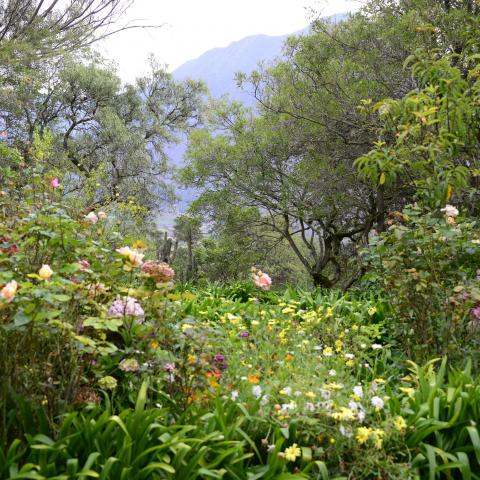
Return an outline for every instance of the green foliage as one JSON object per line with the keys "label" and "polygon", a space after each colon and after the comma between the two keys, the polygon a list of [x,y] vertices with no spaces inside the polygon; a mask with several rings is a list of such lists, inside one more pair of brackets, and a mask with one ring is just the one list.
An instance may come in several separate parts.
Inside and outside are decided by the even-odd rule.
{"label": "green foliage", "polygon": [[480,413],[479,409],[480,391],[479,379],[474,377],[471,372],[471,366],[469,362],[464,370],[453,370],[447,374],[445,358],[436,372],[433,367],[436,359],[421,367],[411,362],[409,375],[406,379],[416,389],[403,399],[403,412],[407,415],[409,430],[405,443],[411,448],[419,451],[413,460],[413,465],[419,468],[422,478],[434,479],[450,477],[466,479],[478,479],[480,468],[480,441],[478,425],[480,421]]}
{"label": "green foliage", "polygon": [[419,80],[420,88],[412,91],[399,100],[384,100],[375,106],[383,123],[375,149],[357,160],[358,169],[374,184],[386,185],[403,184],[405,189],[413,188],[418,199],[438,207],[450,199],[453,191],[463,192],[458,197],[468,198],[476,194],[475,188],[479,165],[476,156],[478,141],[476,133],[479,127],[477,111],[480,91],[477,60],[476,56],[467,57],[463,62],[470,67],[466,76],[460,66],[455,66],[455,58],[419,51],[405,61],[411,66],[413,77]]}
{"label": "green foliage", "polygon": [[391,336],[410,357],[425,361],[432,356],[448,354],[453,359],[463,360],[467,355],[472,355],[477,366],[478,334],[476,323],[469,316],[471,310],[480,300],[480,294],[477,275],[480,267],[480,253],[477,221],[459,217],[458,223],[450,223],[439,213],[429,212],[419,207],[413,206],[405,209],[388,231],[373,242],[370,251],[370,257],[386,296],[393,308],[395,320],[391,327]]}

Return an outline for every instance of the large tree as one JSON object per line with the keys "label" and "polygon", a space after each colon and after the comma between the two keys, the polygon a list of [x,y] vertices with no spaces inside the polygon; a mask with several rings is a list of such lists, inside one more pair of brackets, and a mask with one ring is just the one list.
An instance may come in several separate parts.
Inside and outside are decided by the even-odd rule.
{"label": "large tree", "polygon": [[65,192],[80,192],[87,205],[102,205],[115,201],[132,201],[148,208],[158,208],[160,202],[172,194],[167,182],[167,159],[164,146],[175,141],[179,132],[188,130],[197,124],[200,118],[203,83],[195,81],[177,82],[162,68],[153,61],[150,73],[132,84],[123,86],[115,71],[98,58],[82,58],[78,60],[65,56],[43,64],[41,69],[21,72],[15,89],[7,86],[0,89],[0,103],[7,140],[22,150],[28,160],[35,133],[41,136],[48,131],[53,132],[54,146],[50,161],[51,165],[69,174],[64,177]]}

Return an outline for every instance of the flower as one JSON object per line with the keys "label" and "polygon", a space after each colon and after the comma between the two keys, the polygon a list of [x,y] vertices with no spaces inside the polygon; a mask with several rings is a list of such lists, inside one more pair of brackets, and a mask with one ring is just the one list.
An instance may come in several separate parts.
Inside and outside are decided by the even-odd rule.
{"label": "flower", "polygon": [[354,387],[353,390],[354,395],[358,397],[358,398],[362,398],[363,396],[363,389],[361,385],[358,385]]}
{"label": "flower", "polygon": [[260,386],[258,385],[256,385],[252,387],[252,393],[256,399],[258,399],[260,398],[262,394],[262,390]]}
{"label": "flower", "polygon": [[367,310],[369,311],[367,311],[369,316],[373,316],[377,311],[377,308],[376,307],[372,307]]}
{"label": "flower", "polygon": [[128,262],[133,266],[141,266],[143,262],[143,259],[144,255],[137,251],[130,248],[130,247],[126,246],[118,249],[116,249],[116,252],[120,254],[122,256],[126,257]]}
{"label": "flower", "polygon": [[[141,270],[154,280],[157,283],[161,283],[168,282],[172,281],[175,275],[175,271],[165,262],[159,262],[150,261],[143,263]],[[128,254],[131,255],[131,253]]]}
{"label": "flower", "polygon": [[284,388],[278,393],[285,395],[290,396],[292,392],[292,391],[291,387],[288,386]]}
{"label": "flower", "polygon": [[130,359],[123,359],[119,364],[119,368],[124,371],[127,372],[134,372],[138,371],[140,367],[138,362],[137,360],[133,358],[128,358]]}
{"label": "flower", "polygon": [[90,271],[87,269],[91,266],[89,262],[85,260],[81,260],[78,262],[81,271]]}
{"label": "flower", "polygon": [[269,290],[269,289],[271,285],[272,281],[269,275],[261,271],[254,271],[256,272],[252,272],[252,277],[253,281],[256,286],[265,290]]}
{"label": "flower", "polygon": [[383,348],[382,345],[374,343],[374,344],[371,345],[371,348],[374,350],[381,349]]}
{"label": "flower", "polygon": [[458,209],[451,205],[448,204],[444,207],[446,208],[441,209],[441,212],[444,212],[447,219],[450,218],[454,218],[458,216],[459,215],[459,211]]}
{"label": "flower", "polygon": [[357,441],[360,445],[365,444],[368,440],[370,436],[371,432],[371,428],[369,427],[361,427],[357,428],[357,433],[355,437]]}
{"label": "flower", "polygon": [[385,432],[383,430],[379,429],[375,429],[372,431],[372,435],[375,443],[375,447],[378,449],[382,448],[383,442],[383,437],[385,436]]}
{"label": "flower", "polygon": [[117,385],[117,381],[114,377],[110,376],[105,376],[98,381],[99,386],[104,389],[111,390],[115,389]]}
{"label": "flower", "polygon": [[236,401],[237,397],[238,399],[239,393],[237,390],[233,390],[231,393],[231,399],[232,401]]}
{"label": "flower", "polygon": [[393,424],[396,430],[397,430],[402,433],[406,430],[407,426],[407,424],[404,418],[400,416],[396,416],[394,419]]}
{"label": "flower", "polygon": [[288,461],[295,462],[297,457],[301,457],[301,451],[297,444],[295,443],[289,447],[285,449],[284,454],[286,460]]}
{"label": "flower", "polygon": [[59,179],[56,177],[54,177],[50,182],[51,187],[55,189],[59,187],[60,185]]}
{"label": "flower", "polygon": [[49,265],[45,264],[39,269],[38,273],[39,277],[44,280],[48,280],[53,274],[53,270],[51,269]]}
{"label": "flower", "polygon": [[6,284],[2,289],[1,292],[1,296],[5,299],[6,299],[7,303],[11,302],[14,298],[17,292],[18,286],[17,282],[14,280],[12,280]]}
{"label": "flower", "polygon": [[480,320],[480,305],[477,306],[471,309],[470,314],[472,318],[476,320]]}
{"label": "flower", "polygon": [[176,363],[172,363],[168,362],[169,363],[165,363],[164,367],[163,367],[165,371],[170,372],[168,373],[172,373],[174,372],[176,367],[175,364]]}
{"label": "flower", "polygon": [[88,222],[93,224],[97,223],[98,219],[98,217],[95,213],[95,212],[92,211],[85,216],[84,215],[84,220]]}
{"label": "flower", "polygon": [[102,211],[99,211],[97,214],[99,219],[101,220],[105,220],[107,217],[107,216],[106,212]]}
{"label": "flower", "polygon": [[323,351],[323,355],[327,357],[329,357],[333,355],[333,351],[332,347],[325,347]]}
{"label": "flower", "polygon": [[340,407],[340,411],[332,413],[331,416],[335,419],[341,421],[351,421],[355,420],[355,416],[354,411],[350,409],[345,407]]}
{"label": "flower", "polygon": [[371,402],[374,407],[379,410],[383,408],[384,406],[384,402],[380,397],[376,396],[375,396],[371,398]]}
{"label": "flower", "polygon": [[144,316],[144,312],[141,306],[136,299],[128,296],[126,296],[119,299],[115,300],[112,304],[107,313],[109,316],[116,317],[132,316],[137,317],[137,323],[143,323],[143,318],[141,321],[140,318]]}

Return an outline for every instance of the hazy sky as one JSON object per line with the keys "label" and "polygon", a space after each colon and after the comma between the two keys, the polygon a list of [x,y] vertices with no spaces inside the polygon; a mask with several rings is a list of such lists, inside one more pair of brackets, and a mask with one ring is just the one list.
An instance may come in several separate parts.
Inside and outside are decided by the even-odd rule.
{"label": "hazy sky", "polygon": [[308,25],[311,9],[326,15],[356,10],[360,6],[359,0],[164,0],[135,0],[133,5],[121,22],[163,25],[160,29],[138,30],[130,30],[117,34],[102,42],[101,50],[104,55],[117,62],[120,75],[124,80],[129,81],[147,71],[147,57],[152,52],[160,62],[169,65],[169,70],[173,70],[188,60],[194,59],[209,49],[225,46],[246,36],[255,34],[280,35],[297,31]]}

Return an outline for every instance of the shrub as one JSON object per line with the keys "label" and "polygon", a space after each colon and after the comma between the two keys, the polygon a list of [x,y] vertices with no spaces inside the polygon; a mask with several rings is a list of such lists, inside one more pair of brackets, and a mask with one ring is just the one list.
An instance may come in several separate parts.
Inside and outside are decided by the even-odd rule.
{"label": "shrub", "polygon": [[395,313],[390,326],[392,336],[409,357],[423,361],[436,355],[449,355],[452,360],[462,360],[469,355],[474,355],[474,365],[478,365],[479,324],[471,315],[475,306],[480,302],[480,287],[478,277],[480,266],[480,237],[477,222],[463,217],[453,223],[439,213],[425,211],[415,206],[410,206],[397,215],[397,219],[384,234],[376,238],[370,251],[370,258],[375,266],[384,290],[386,298],[391,304]]}

